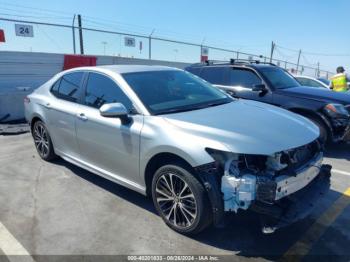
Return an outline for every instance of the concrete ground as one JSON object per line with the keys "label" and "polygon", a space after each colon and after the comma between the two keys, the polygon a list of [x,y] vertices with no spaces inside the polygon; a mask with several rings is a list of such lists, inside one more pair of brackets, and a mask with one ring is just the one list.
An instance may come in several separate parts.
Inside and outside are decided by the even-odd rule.
{"label": "concrete ground", "polygon": [[[350,261],[350,197],[344,193],[350,186],[349,162],[350,158],[350,145],[333,146],[326,155],[325,162],[332,164],[335,171],[332,175],[332,188],[325,198],[320,201],[310,217],[289,227],[281,229],[270,236],[261,234],[259,220],[252,214],[230,217],[230,225],[223,229],[211,228],[194,237],[187,237],[170,230],[156,213],[151,201],[145,197],[61,160],[50,163],[41,160],[35,150],[30,134],[24,134],[13,136],[0,136],[0,261],[16,260],[18,257],[4,255],[32,254],[34,260],[44,261],[40,255],[157,255],[161,254],[223,255],[222,259],[250,260],[290,260],[303,259],[307,261],[315,259],[327,261]],[[85,262],[90,256],[84,256]]]}

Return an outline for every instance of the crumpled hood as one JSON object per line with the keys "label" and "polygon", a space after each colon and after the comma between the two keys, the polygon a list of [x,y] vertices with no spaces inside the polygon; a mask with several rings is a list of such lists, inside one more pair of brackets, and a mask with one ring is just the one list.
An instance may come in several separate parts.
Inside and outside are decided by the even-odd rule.
{"label": "crumpled hood", "polygon": [[164,115],[163,118],[172,125],[185,133],[220,142],[231,152],[249,154],[255,154],[270,155],[274,153],[304,145],[313,141],[319,136],[319,131],[317,126],[305,118],[298,115],[277,107],[255,101],[239,99],[230,103],[218,106],[187,112]]}
{"label": "crumpled hood", "polygon": [[350,95],[349,93],[335,92],[334,91],[323,88],[308,87],[304,86],[298,86],[300,87],[295,87],[283,89],[279,90],[278,92],[289,95],[297,96],[298,97],[314,99],[329,102],[335,102],[340,103],[345,105],[350,104]]}

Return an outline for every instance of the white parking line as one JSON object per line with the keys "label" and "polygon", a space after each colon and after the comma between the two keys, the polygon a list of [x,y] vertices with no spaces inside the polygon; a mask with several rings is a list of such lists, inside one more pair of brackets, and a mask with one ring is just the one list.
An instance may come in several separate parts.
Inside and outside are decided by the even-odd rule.
{"label": "white parking line", "polygon": [[7,229],[0,221],[0,248],[10,261],[18,261],[18,257],[16,256],[24,256],[22,261],[34,262],[34,260],[30,255],[28,252],[17,240]]}
{"label": "white parking line", "polygon": [[343,171],[341,170],[331,168],[333,169],[331,170],[332,172],[344,175],[350,176],[350,172]]}

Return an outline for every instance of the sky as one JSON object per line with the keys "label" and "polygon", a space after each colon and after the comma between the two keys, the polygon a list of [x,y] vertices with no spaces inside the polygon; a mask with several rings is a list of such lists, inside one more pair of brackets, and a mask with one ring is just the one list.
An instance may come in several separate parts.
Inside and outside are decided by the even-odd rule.
{"label": "sky", "polygon": [[[57,1],[39,0],[0,0],[0,18],[9,18],[23,20],[40,21],[71,25],[74,14],[81,14],[83,26],[121,32],[149,35],[154,29],[153,36],[195,43],[260,55],[270,56],[272,40],[277,44],[273,57],[297,63],[298,51],[301,50],[300,63],[315,67],[319,61],[321,68],[334,72],[337,66],[342,65],[350,72],[350,47],[349,20],[350,0],[293,0],[263,0],[247,0],[243,1],[227,0],[216,1],[182,0],[173,1],[157,0],[61,0]],[[38,25],[34,25],[34,38],[15,36],[14,22],[0,21],[0,29],[5,30],[6,44],[0,43],[0,50],[11,50],[41,52],[73,53],[72,30],[68,28],[61,28]],[[136,38],[136,47],[125,47],[124,36],[83,31],[85,53],[128,56],[148,58],[148,38]],[[201,48],[153,40],[152,45],[152,59],[194,62],[199,60]],[[234,53],[217,51],[209,49],[209,58],[222,60],[234,57]],[[142,51],[138,48],[142,41]]]}

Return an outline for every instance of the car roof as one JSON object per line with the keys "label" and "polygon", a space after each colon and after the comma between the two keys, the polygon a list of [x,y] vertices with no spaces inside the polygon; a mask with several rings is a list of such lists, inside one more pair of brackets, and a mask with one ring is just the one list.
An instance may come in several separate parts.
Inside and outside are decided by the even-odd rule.
{"label": "car roof", "polygon": [[140,72],[155,71],[174,70],[179,70],[179,69],[171,67],[166,66],[150,65],[106,65],[102,66],[97,66],[97,68],[100,68],[115,72],[116,73],[120,74],[127,73]]}
{"label": "car roof", "polygon": [[108,71],[119,74],[130,73],[138,72],[157,71],[180,70],[181,69],[166,66],[148,65],[103,65],[101,66],[96,66],[80,67],[74,68],[66,71],[64,72],[84,71],[84,70],[89,71],[101,71],[105,72]]}
{"label": "car roof", "polygon": [[219,64],[221,63],[215,64],[209,64],[209,65],[202,63],[196,63],[198,64],[193,64],[187,67],[188,68],[199,68],[218,67],[236,67],[259,68],[272,68],[270,67],[276,68],[277,66],[269,64],[265,64],[261,63],[262,64],[256,63],[238,63],[234,64],[226,63]]}

